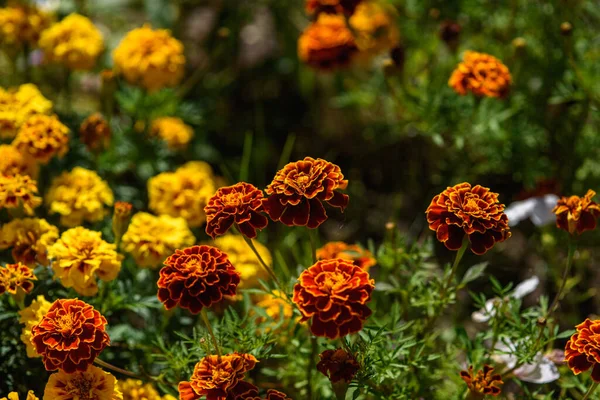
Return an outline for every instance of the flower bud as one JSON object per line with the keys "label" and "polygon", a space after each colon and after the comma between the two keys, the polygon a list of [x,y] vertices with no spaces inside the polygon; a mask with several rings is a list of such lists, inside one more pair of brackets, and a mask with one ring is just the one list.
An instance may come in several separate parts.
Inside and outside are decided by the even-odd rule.
{"label": "flower bud", "polygon": [[573,28],[572,24],[570,22],[564,21],[560,26],[561,34],[564,36],[571,36]]}
{"label": "flower bud", "polygon": [[90,152],[97,153],[107,149],[109,145],[111,137],[111,129],[109,124],[100,113],[94,113],[84,120],[79,129],[80,139],[83,144],[87,147]]}
{"label": "flower bud", "polygon": [[127,202],[121,201],[117,201],[114,206],[114,210],[112,220],[112,230],[115,237],[115,245],[119,243],[124,233],[126,232],[130,222],[132,211],[132,204]]}

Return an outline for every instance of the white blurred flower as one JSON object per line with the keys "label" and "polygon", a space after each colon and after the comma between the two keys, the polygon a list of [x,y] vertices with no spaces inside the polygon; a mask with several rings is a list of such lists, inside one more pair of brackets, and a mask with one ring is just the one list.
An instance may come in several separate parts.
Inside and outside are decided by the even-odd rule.
{"label": "white blurred flower", "polygon": [[[523,381],[538,384],[545,384],[557,380],[560,376],[557,368],[554,362],[540,352],[536,354],[532,363],[522,365],[513,371],[514,376]],[[495,350],[505,354],[496,354],[492,356],[495,362],[500,364],[504,364],[509,371],[517,365],[517,357],[511,354],[515,352],[516,346],[509,341],[504,343],[500,343],[496,345]]]}
{"label": "white blurred flower", "polygon": [[[496,314],[496,309],[502,304],[503,300],[497,297],[487,300],[484,308],[472,313],[472,319],[476,322],[486,322]],[[510,298],[520,299],[531,293],[536,289],[540,282],[538,276],[533,276],[517,285],[513,291],[507,295]]]}
{"label": "white blurred flower", "polygon": [[521,201],[512,202],[505,210],[505,214],[507,215],[510,226],[514,226],[529,217],[535,226],[542,226],[555,221],[556,217],[552,212],[552,210],[556,205],[559,197],[554,194],[548,194],[540,197],[534,197]]}

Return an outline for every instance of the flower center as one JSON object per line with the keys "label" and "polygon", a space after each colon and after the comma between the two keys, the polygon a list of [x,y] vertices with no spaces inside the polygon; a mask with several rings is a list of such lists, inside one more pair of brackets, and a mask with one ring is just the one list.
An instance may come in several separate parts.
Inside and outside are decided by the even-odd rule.
{"label": "flower center", "polygon": [[58,317],[57,322],[60,331],[64,333],[65,332],[69,332],[73,327],[73,322],[74,322],[71,314],[66,314]]}
{"label": "flower center", "polygon": [[471,212],[479,210],[478,200],[473,198],[471,198],[467,200],[466,204],[464,204],[464,210],[468,212]]}
{"label": "flower center", "polygon": [[330,293],[336,290],[343,284],[344,280],[344,275],[338,272],[334,272],[325,275],[321,285],[322,289],[327,292]]}
{"label": "flower center", "polygon": [[96,396],[94,395],[93,391],[92,382],[83,376],[74,379],[68,382],[66,390],[70,394],[75,398],[79,400],[94,400]]}
{"label": "flower center", "polygon": [[241,196],[237,193],[232,193],[225,195],[223,198],[223,202],[225,206],[237,207],[241,205],[242,203]]}
{"label": "flower center", "polygon": [[194,255],[193,255],[189,257],[185,264],[187,268],[192,269],[202,269],[202,264],[201,259]]}
{"label": "flower center", "polygon": [[308,187],[310,186],[311,182],[310,176],[304,173],[300,173],[293,178],[286,178],[284,183],[291,187],[295,188],[299,193],[303,194]]}
{"label": "flower center", "polygon": [[228,381],[231,379],[231,373],[228,371],[219,367],[218,367],[212,370],[212,381],[218,384]]}

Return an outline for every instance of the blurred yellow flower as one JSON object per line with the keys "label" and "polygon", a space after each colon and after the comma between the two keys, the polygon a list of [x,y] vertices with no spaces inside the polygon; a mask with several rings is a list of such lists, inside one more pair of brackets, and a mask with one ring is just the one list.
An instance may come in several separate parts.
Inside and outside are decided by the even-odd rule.
{"label": "blurred yellow flower", "polygon": [[356,43],[361,54],[369,57],[391,49],[399,44],[400,38],[399,30],[394,17],[395,13],[394,9],[376,0],[364,1],[358,4],[354,13],[349,19],[349,24],[354,31],[356,36]]}
{"label": "blurred yellow flower", "polygon": [[118,386],[123,395],[123,400],[161,400],[161,397],[158,392],[153,385],[149,383],[145,383],[140,380],[130,379],[126,379],[126,380],[118,382]]}
{"label": "blurred yellow flower", "polygon": [[[262,299],[257,303],[257,307],[263,308],[266,314],[272,322],[272,326],[274,327],[281,324],[281,328],[285,329],[291,321],[294,313],[293,307],[286,299],[285,295],[278,290],[273,290],[272,294],[265,294]],[[267,322],[264,317],[259,317],[257,322],[262,323]],[[299,321],[301,317],[299,317],[294,320]],[[269,332],[272,328],[268,328]]]}
{"label": "blurred yellow flower", "polygon": [[47,252],[47,248],[55,242],[59,235],[58,228],[48,223],[45,219],[31,218],[25,218],[21,219],[15,219],[3,225],[0,229],[0,250],[12,248],[12,256],[15,262],[20,262],[31,267],[35,267],[38,263],[45,266],[48,266]]}
{"label": "blurred yellow flower", "polygon": [[186,221],[182,218],[173,217],[166,215],[155,216],[144,212],[139,212],[134,215],[128,228],[122,239],[122,246],[123,250],[131,254],[139,267],[148,268],[158,268],[166,258],[175,252],[175,250],[191,246],[195,243],[195,237],[188,227]]}
{"label": "blurred yellow flower", "polygon": [[33,115],[21,126],[12,144],[15,147],[24,154],[30,156],[38,162],[42,164],[48,163],[53,156],[63,157],[69,149],[68,145],[69,141],[69,129],[58,120],[57,116],[39,115]]}
{"label": "blurred yellow flower", "polygon": [[217,182],[210,165],[204,162],[194,161],[185,164],[173,172],[164,172],[148,180],[149,208],[158,215],[164,214],[176,217],[183,217],[191,228],[202,225],[206,220],[204,208],[217,189]]}
{"label": "blurred yellow flower", "polygon": [[32,5],[21,4],[17,2],[9,2],[8,7],[0,8],[0,44],[19,47],[25,44],[32,46],[37,46],[41,32],[49,26],[51,22],[51,16]]}
{"label": "blurred yellow flower", "polygon": [[125,36],[113,53],[114,62],[117,72],[122,73],[127,81],[135,85],[139,85],[151,91],[177,85],[181,80],[184,74],[185,60],[183,44],[178,40],[172,37],[170,31],[162,29],[153,30],[148,24],[133,30]]}
{"label": "blurred yellow flower", "polygon": [[51,214],[56,213],[61,215],[61,224],[70,227],[81,225],[84,221],[91,222],[96,222],[102,220],[108,212],[105,207],[112,206],[114,199],[112,191],[106,182],[94,171],[79,167],[75,167],[71,172],[63,172],[61,175],[54,179],[46,195],[45,200]]}
{"label": "blurred yellow flower", "polygon": [[[11,392],[8,394],[8,398],[6,397],[0,398],[0,400],[19,400],[19,396],[17,392]],[[27,396],[24,400],[39,400],[39,398],[34,394],[32,390],[29,390]]]}
{"label": "blurred yellow flower", "polygon": [[92,231],[79,226],[63,232],[59,240],[48,249],[48,257],[51,261],[53,270],[56,278],[60,279],[63,286],[72,288],[83,296],[94,296],[98,291],[96,277],[104,281],[110,281],[116,278],[120,270],[122,257],[116,251],[116,246],[103,240],[100,232]]}
{"label": "blurred yellow flower", "polygon": [[98,29],[87,17],[77,14],[71,14],[59,22],[42,32],[39,42],[40,47],[44,52],[45,59],[50,62],[60,63],[72,70],[88,70],[94,67],[97,59],[105,47],[102,35]]}
{"label": "blurred yellow flower", "polygon": [[28,175],[34,179],[36,179],[39,172],[39,168],[36,162],[29,156],[20,152],[17,148],[11,145],[4,144],[0,146],[0,174],[9,175],[14,175],[18,174],[23,175]]}
{"label": "blurred yellow flower", "polygon": [[188,125],[183,122],[180,118],[172,117],[161,117],[153,121],[151,125],[150,132],[151,134],[160,138],[166,142],[168,147],[174,150],[186,148],[188,144],[194,136],[194,130]]}
{"label": "blurred yellow flower", "polygon": [[38,193],[37,182],[26,175],[14,175],[10,176],[6,175],[0,175],[0,209],[7,208],[22,208],[25,213],[32,216],[34,213],[33,209],[41,204],[41,198],[35,195]]}
{"label": "blurred yellow flower", "polygon": [[21,125],[33,115],[38,114],[50,114],[52,110],[52,102],[45,98],[34,84],[24,84],[17,88],[13,88],[6,90],[0,87],[0,139],[11,139],[15,137]]}
{"label": "blurred yellow flower", "polygon": [[116,378],[111,374],[97,367],[90,365],[85,372],[78,371],[70,374],[60,370],[50,376],[45,388],[43,400],[85,400],[89,399],[100,400],[123,400],[123,396],[118,387]]}
{"label": "blurred yellow flower", "polygon": [[31,331],[33,326],[37,325],[45,314],[46,314],[52,304],[51,302],[47,301],[43,295],[38,295],[36,299],[32,301],[30,305],[19,312],[19,323],[24,324],[20,338],[25,345],[26,346],[27,356],[31,358],[40,357],[30,340],[32,335]]}

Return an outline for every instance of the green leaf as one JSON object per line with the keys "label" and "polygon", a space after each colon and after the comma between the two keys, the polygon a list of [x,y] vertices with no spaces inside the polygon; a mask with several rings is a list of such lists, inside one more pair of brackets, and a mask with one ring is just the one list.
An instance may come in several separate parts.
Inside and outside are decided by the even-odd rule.
{"label": "green leaf", "polygon": [[484,262],[482,263],[476,264],[469,268],[464,275],[462,280],[461,285],[464,285],[477,279],[483,275],[488,264],[488,262]]}

